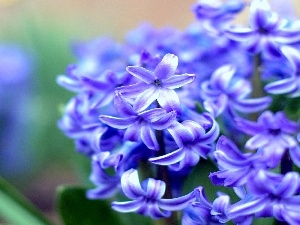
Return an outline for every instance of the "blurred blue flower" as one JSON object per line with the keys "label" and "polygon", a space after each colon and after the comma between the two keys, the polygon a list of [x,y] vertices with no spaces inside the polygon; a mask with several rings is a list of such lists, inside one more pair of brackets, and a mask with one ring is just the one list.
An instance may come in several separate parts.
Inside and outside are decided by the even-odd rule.
{"label": "blurred blue flower", "polygon": [[292,44],[300,41],[300,30],[298,26],[292,27],[287,27],[287,21],[279,18],[279,17],[276,13],[271,11],[270,6],[267,0],[252,0],[250,7],[250,19],[249,17],[250,28],[242,27],[235,27],[229,28],[226,32],[227,37],[231,39],[236,41],[245,43],[245,44],[250,52],[256,54],[261,52],[265,54],[270,57],[281,57],[282,55],[279,49],[281,45]]}
{"label": "blurred blue flower", "polygon": [[290,66],[292,70],[288,77],[284,77],[284,79],[272,82],[266,85],[265,88],[266,91],[271,94],[289,94],[294,97],[299,96],[300,94],[300,52],[296,49],[292,47],[286,46],[282,46],[281,50],[283,54],[287,59],[290,64]]}
{"label": "blurred blue flower", "polygon": [[29,109],[27,105],[29,102],[32,85],[32,77],[35,67],[34,69],[33,55],[22,47],[15,44],[0,44],[0,126],[0,170],[2,175],[8,177],[12,177],[24,174],[29,169],[35,164],[30,161],[31,153],[29,152],[28,141],[28,133],[23,131],[29,129],[27,128],[29,120],[28,115]]}

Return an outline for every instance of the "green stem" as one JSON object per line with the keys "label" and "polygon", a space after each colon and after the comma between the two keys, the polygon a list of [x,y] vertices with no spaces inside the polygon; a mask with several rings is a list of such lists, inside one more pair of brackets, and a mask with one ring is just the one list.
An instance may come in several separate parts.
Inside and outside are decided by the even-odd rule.
{"label": "green stem", "polygon": [[[168,169],[166,166],[159,166],[158,164],[157,169],[157,178],[160,180],[164,181],[166,185],[166,190],[164,196],[164,198],[169,199],[173,198],[172,197],[171,185],[169,176]],[[161,156],[165,154],[166,154],[165,147],[164,137],[164,133],[163,130],[156,130],[156,137],[159,144],[159,151],[156,152],[156,156]],[[165,218],[165,225],[176,225],[178,224],[176,212],[172,212],[171,216],[169,218]]]}
{"label": "green stem", "polygon": [[[265,95],[261,78],[262,63],[261,54],[258,54],[254,56],[253,61],[253,66],[254,68],[252,77],[251,81],[252,87],[252,95],[251,93],[252,98],[257,98],[265,96]],[[256,121],[259,116],[259,113],[253,113],[250,118],[255,121]]]}
{"label": "green stem", "polygon": [[253,65],[254,69],[251,82],[252,83],[252,87],[255,88],[252,92],[252,96],[253,98],[257,98],[265,96],[265,94],[261,80],[261,76],[262,64],[261,54],[257,54],[256,56],[255,54],[253,61]]}

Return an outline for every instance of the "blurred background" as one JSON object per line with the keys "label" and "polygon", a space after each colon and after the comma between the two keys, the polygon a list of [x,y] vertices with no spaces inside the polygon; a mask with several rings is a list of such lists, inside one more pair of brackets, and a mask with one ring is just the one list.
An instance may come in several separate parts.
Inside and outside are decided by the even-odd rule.
{"label": "blurred background", "polygon": [[[158,28],[166,26],[171,26],[183,29],[195,19],[190,9],[195,0],[151,0],[53,0],[0,0],[0,159],[0,174],[20,190],[50,218],[58,224],[58,218],[54,211],[55,190],[58,185],[65,184],[83,184],[88,183],[88,172],[83,174],[76,164],[85,164],[88,170],[89,164],[84,158],[74,151],[74,146],[71,140],[65,137],[57,127],[57,122],[61,115],[63,107],[73,94],[58,86],[55,81],[58,74],[64,74],[67,65],[76,61],[71,52],[70,45],[73,41],[89,40],[102,35],[108,35],[121,42],[125,33],[146,21]],[[239,21],[246,20],[242,16]]]}

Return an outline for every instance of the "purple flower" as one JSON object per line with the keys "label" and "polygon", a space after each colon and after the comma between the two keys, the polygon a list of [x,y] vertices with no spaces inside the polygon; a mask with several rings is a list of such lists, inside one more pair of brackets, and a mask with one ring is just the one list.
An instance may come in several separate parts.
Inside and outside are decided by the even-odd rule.
{"label": "purple flower", "polygon": [[34,55],[30,54],[31,52],[16,44],[2,42],[0,45],[0,128],[0,174],[4,177],[11,179],[13,177],[22,176],[29,171],[37,162],[35,154],[32,150],[32,145],[29,149],[29,145],[32,135],[28,132],[23,132],[31,129],[32,122],[31,120],[37,117],[31,117],[35,110],[32,106],[35,104],[35,96],[32,95],[32,91],[37,89],[33,88],[34,80],[32,79],[35,71]]}
{"label": "purple flower", "polygon": [[156,138],[154,129],[157,130],[161,130],[165,129],[171,125],[176,118],[176,112],[172,111],[168,113],[164,109],[160,108],[156,108],[141,112],[137,112],[120,94],[116,94],[115,101],[115,106],[121,115],[125,117],[119,118],[115,117],[102,115],[99,117],[102,122],[112,127],[119,129],[126,129],[124,136],[124,140],[133,141],[135,142],[141,139],[148,148],[155,150],[159,150],[159,145]]}
{"label": "purple flower", "polygon": [[[122,174],[126,171],[131,168],[137,168],[139,161],[148,159],[151,152],[146,146],[140,143],[130,142],[124,142],[117,148],[111,149],[111,151],[104,151],[96,153],[92,157],[92,174],[90,175],[90,179],[96,186],[96,188],[88,190],[87,196],[92,199],[101,199],[111,197],[119,190],[121,179]],[[113,168],[114,174],[112,174],[112,169],[109,175],[106,170],[111,168]]]}
{"label": "purple flower", "polygon": [[178,113],[182,112],[181,111],[179,99],[176,93],[173,89],[178,88],[193,81],[196,75],[188,74],[178,75],[174,75],[178,64],[178,57],[172,54],[167,54],[157,66],[153,72],[145,69],[146,68],[135,66],[131,66],[127,67],[127,71],[132,75],[141,80],[142,82],[127,86],[124,86],[116,89],[116,93],[121,93],[125,97],[130,97],[128,98],[136,97],[136,98],[133,104],[133,109],[136,111],[140,111],[144,110],[153,102],[157,100],[160,106],[169,112],[174,110]]}
{"label": "purple flower", "polygon": [[244,0],[227,0],[226,2],[217,0],[213,1],[199,1],[193,8],[193,10],[198,20],[199,19],[204,25],[210,31],[215,30],[215,32],[219,32],[226,26],[223,26],[233,19],[235,15],[241,11],[242,11],[245,6],[245,4]]}
{"label": "purple flower", "polygon": [[[63,117],[59,120],[58,125],[61,130],[69,137],[75,140],[77,150],[85,155],[90,156],[96,152],[100,150],[100,145],[95,145],[95,139],[100,139],[103,134],[108,130],[102,126],[101,122],[97,120],[98,116],[98,111],[89,107],[89,103],[87,95],[82,94],[70,100],[65,109]],[[110,140],[111,141],[116,138],[119,139],[116,135],[111,135]]]}
{"label": "purple flower", "polygon": [[265,53],[270,56],[276,57],[280,57],[281,55],[279,48],[281,45],[290,44],[300,41],[300,32],[299,28],[286,27],[286,21],[280,20],[277,14],[271,11],[270,7],[267,0],[253,0],[250,7],[250,17],[249,21],[250,25],[250,28],[243,28],[239,27],[230,29],[226,31],[226,34],[230,39],[246,43],[248,50],[253,53],[257,53],[261,52]]}
{"label": "purple flower", "polygon": [[97,187],[93,189],[88,190],[86,194],[89,199],[103,199],[112,197],[120,188],[120,174],[118,173],[111,175],[107,174],[103,168],[102,169],[101,163],[98,159],[97,157],[93,157],[92,160],[92,172],[90,176],[90,179]]}
{"label": "purple flower", "polygon": [[5,85],[6,86],[15,85],[22,82],[22,81],[25,82],[29,77],[33,71],[34,67],[33,69],[32,55],[28,54],[28,52],[24,51],[26,50],[21,48],[21,46],[10,44],[0,44],[0,64],[2,65],[0,69],[0,87]]}
{"label": "purple flower", "polygon": [[195,166],[199,161],[201,157],[206,159],[207,154],[210,152],[211,148],[210,144],[213,143],[219,134],[219,128],[216,122],[210,118],[212,122],[211,129],[206,133],[204,128],[197,123],[193,121],[183,121],[182,123],[174,122],[168,129],[171,135],[174,139],[179,148],[179,149],[165,155],[149,159],[149,161],[155,164],[162,165],[168,165],[173,170],[177,171],[183,169],[184,167]]}
{"label": "purple flower", "polygon": [[289,77],[267,84],[265,87],[265,89],[268,93],[273,94],[291,94],[294,96],[299,96],[300,92],[300,55],[299,51],[292,47],[286,46],[282,46],[281,50],[284,55],[288,60],[290,62],[292,69],[292,73]]}
{"label": "purple flower", "polygon": [[103,72],[100,76],[96,77],[89,77],[85,75],[79,75],[77,71],[75,66],[72,65],[67,68],[67,75],[61,75],[57,77],[57,83],[67,89],[76,92],[88,94],[90,96],[89,102],[91,108],[100,108],[108,105],[113,101],[115,93],[114,91],[116,87],[123,83],[125,83],[128,77],[129,76],[125,74],[119,75],[109,70]]}
{"label": "purple flower", "polygon": [[204,81],[201,86],[201,95],[204,100],[204,106],[206,110],[210,112],[214,117],[218,116],[226,109],[234,110],[245,113],[256,112],[264,109],[270,104],[272,99],[268,96],[254,99],[246,99],[251,92],[251,86],[249,81],[238,77],[234,76],[236,71],[235,67],[231,65],[224,65],[216,70],[208,81]]}
{"label": "purple flower", "polygon": [[254,212],[256,213],[256,217],[274,217],[280,221],[285,221],[293,225],[299,224],[300,221],[298,216],[300,212],[299,206],[300,202],[299,189],[299,174],[295,172],[290,172],[284,175],[276,174],[268,171],[260,170],[257,174],[252,180],[253,181],[247,183],[247,189],[251,194],[254,198],[244,204],[234,205],[232,207],[227,213],[232,216],[241,215],[248,215]]}
{"label": "purple flower", "polygon": [[236,145],[224,136],[221,136],[217,143],[216,150],[214,153],[215,158],[220,171],[212,173],[209,176],[212,182],[216,185],[222,185],[232,187],[238,187],[245,184],[255,176],[259,169],[263,169],[266,168],[265,163],[265,159],[259,154],[250,154],[248,153],[244,154],[235,146]]}
{"label": "purple flower", "polygon": [[279,15],[280,15],[289,20],[295,20],[297,17],[295,10],[295,8],[293,2],[290,0],[271,0],[270,3],[272,9]]}
{"label": "purple flower", "polygon": [[[204,192],[204,188],[200,186],[194,190],[197,200],[198,201],[191,203],[193,204],[186,209],[182,221],[182,225],[205,225],[209,224],[214,225],[224,224],[232,220],[236,224],[247,225],[251,225],[253,215],[249,214],[250,215],[244,215],[240,216],[236,215],[233,218],[228,212],[231,208],[230,201],[230,197],[222,193],[218,193],[218,197],[212,202],[209,201]],[[243,200],[235,204],[238,205],[244,202]]]}
{"label": "purple flower", "polygon": [[150,178],[146,179],[141,185],[139,181],[137,170],[131,169],[123,173],[121,180],[121,186],[124,193],[128,198],[132,199],[132,201],[122,202],[112,202],[112,208],[120,212],[136,212],[143,215],[152,217],[154,219],[158,219],[164,217],[169,217],[171,213],[170,211],[176,211],[181,210],[188,206],[195,198],[193,192],[189,194],[185,195],[181,197],[170,199],[162,199],[165,192],[166,185],[163,181]]}
{"label": "purple flower", "polygon": [[246,143],[245,147],[252,150],[259,149],[266,160],[267,166],[273,168],[277,166],[286,150],[289,151],[291,157],[294,163],[300,166],[300,155],[297,141],[292,135],[296,134],[299,129],[299,124],[288,119],[283,112],[278,112],[274,114],[270,111],[266,111],[258,118],[257,122],[250,121],[240,118],[236,118],[238,128],[247,134],[253,136]]}

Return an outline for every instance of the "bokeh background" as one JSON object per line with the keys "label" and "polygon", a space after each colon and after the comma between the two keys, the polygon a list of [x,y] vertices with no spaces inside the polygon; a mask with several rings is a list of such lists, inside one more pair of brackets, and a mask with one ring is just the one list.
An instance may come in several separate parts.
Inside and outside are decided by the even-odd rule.
{"label": "bokeh background", "polygon": [[[1,56],[1,46],[10,46],[21,51],[26,55],[25,66],[20,69],[28,74],[16,82],[11,82],[5,87],[0,86],[0,92],[4,97],[0,97],[0,127],[5,135],[0,133],[0,173],[21,191],[49,217],[58,225],[59,221],[55,212],[55,190],[58,185],[65,184],[81,184],[88,185],[88,176],[89,164],[85,159],[75,152],[73,142],[65,137],[57,127],[57,121],[61,115],[63,107],[73,94],[58,86],[55,81],[57,75],[64,73],[67,65],[76,61],[72,54],[70,46],[72,42],[92,39],[102,35],[108,35],[121,42],[126,32],[133,29],[143,22],[147,21],[158,28],[168,26],[183,29],[195,20],[191,10],[191,5],[196,2],[192,0],[100,0],[0,0],[0,58]],[[293,0],[295,12],[299,11],[299,0]],[[0,73],[5,70],[5,62],[0,59]],[[241,16],[238,22],[245,22],[247,17]],[[3,73],[0,83],[9,75]],[[80,165],[86,165],[84,171]]]}

